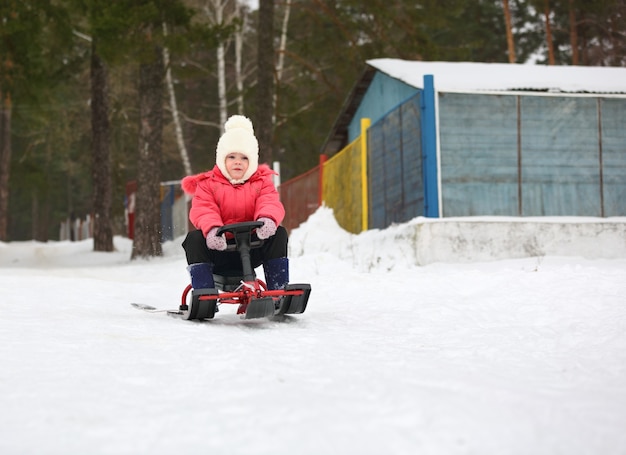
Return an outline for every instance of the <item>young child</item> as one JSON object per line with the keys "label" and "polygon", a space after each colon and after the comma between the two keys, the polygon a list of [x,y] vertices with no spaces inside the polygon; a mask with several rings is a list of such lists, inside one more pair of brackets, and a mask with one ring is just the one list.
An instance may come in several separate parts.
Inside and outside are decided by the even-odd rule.
{"label": "young child", "polygon": [[285,215],[285,211],[272,180],[273,171],[265,164],[258,165],[258,144],[250,119],[240,115],[232,115],[225,124],[225,131],[218,142],[216,150],[216,164],[212,170],[193,176],[184,177],[181,184],[184,191],[193,196],[189,217],[190,221],[198,229],[188,233],[182,245],[185,251],[193,289],[214,288],[213,273],[222,274],[227,271],[243,269],[238,251],[225,251],[227,244],[225,237],[216,235],[218,228],[224,225],[241,222],[258,220],[265,223],[252,235],[264,240],[262,247],[251,249],[251,259],[253,270],[262,264],[268,289],[281,289],[289,282],[289,273],[287,250],[288,237],[286,229],[280,225]]}

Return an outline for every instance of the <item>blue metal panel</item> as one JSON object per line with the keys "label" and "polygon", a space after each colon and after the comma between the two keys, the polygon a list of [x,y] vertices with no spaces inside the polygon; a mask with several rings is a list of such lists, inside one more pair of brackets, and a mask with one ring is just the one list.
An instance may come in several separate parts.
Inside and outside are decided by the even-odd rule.
{"label": "blue metal panel", "polygon": [[360,134],[360,118],[369,118],[374,123],[391,110],[397,108],[399,104],[416,94],[419,90],[397,79],[390,77],[383,73],[377,72],[371,82],[352,119],[348,129],[348,142],[355,140]]}
{"label": "blue metal panel", "polygon": [[420,97],[418,93],[368,128],[368,163],[369,174],[368,178],[369,198],[369,228],[384,228],[395,222],[403,222],[424,214],[421,164]]}
{"label": "blue metal panel", "polygon": [[443,216],[467,216],[486,215],[511,216],[518,215],[517,127],[516,100],[515,96],[439,93],[442,200]]}
{"label": "blue metal panel", "polygon": [[383,170],[385,166],[384,139],[383,122],[382,120],[371,125],[367,132],[368,136],[367,142],[368,146],[368,189],[369,195],[368,199],[369,203],[369,228],[384,228],[388,225],[386,224],[385,197],[385,174]]}
{"label": "blue metal panel", "polygon": [[439,217],[437,155],[436,130],[436,115],[435,104],[434,83],[432,75],[424,75],[424,89],[422,95],[422,110],[421,121],[422,143],[423,174],[424,190],[424,215],[427,217]]}
{"label": "blue metal panel", "polygon": [[522,185],[522,215],[529,216],[601,216],[598,121],[597,102],[594,98],[520,96],[521,109]]}
{"label": "blue metal panel", "polygon": [[599,98],[601,117],[602,157],[604,216],[626,216],[626,100],[621,99]]}
{"label": "blue metal panel", "polygon": [[383,122],[383,126],[385,141],[384,147],[385,159],[384,167],[385,191],[385,198],[386,224],[401,221],[401,216],[403,204],[402,181],[402,153],[402,140],[400,110],[396,109],[384,117]]}
{"label": "blue metal panel", "polygon": [[403,177],[402,184],[404,198],[402,214],[402,221],[406,221],[418,216],[424,216],[424,183],[423,181],[421,127],[421,95],[413,97],[401,106],[401,128],[403,155],[402,170],[403,168]]}
{"label": "blue metal panel", "polygon": [[161,207],[161,241],[164,242],[169,240],[173,240],[174,235],[173,224],[173,215],[172,210],[175,199],[175,185],[168,185],[161,188],[162,193],[162,197],[160,205]]}
{"label": "blue metal panel", "polygon": [[441,156],[442,207],[444,216],[507,215],[511,216],[518,215],[517,129],[517,110],[516,97],[495,95],[473,95],[453,93],[439,93]]}

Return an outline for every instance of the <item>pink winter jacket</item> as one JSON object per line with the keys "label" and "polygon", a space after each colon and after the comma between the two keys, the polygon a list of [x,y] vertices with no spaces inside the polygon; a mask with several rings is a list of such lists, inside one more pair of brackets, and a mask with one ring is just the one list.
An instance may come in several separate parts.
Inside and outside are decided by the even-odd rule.
{"label": "pink winter jacket", "polygon": [[205,237],[211,228],[228,224],[256,220],[261,217],[271,218],[278,226],[284,219],[285,211],[271,177],[276,173],[265,164],[260,164],[256,172],[245,183],[233,185],[226,179],[216,165],[212,170],[199,174],[183,178],[181,185],[184,191],[193,196],[189,217],[192,224],[198,229],[202,230]]}

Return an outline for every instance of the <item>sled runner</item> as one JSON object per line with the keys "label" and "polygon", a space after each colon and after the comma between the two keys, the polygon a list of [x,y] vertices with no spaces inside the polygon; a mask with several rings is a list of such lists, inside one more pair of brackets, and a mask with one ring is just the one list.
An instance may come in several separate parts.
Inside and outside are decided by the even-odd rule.
{"label": "sled runner", "polygon": [[299,314],[305,311],[311,290],[310,284],[287,284],[284,289],[272,290],[267,289],[266,283],[257,278],[251,264],[250,249],[261,247],[263,240],[252,237],[252,232],[257,228],[263,225],[263,222],[251,221],[222,226],[218,231],[217,236],[229,232],[234,238],[234,242],[228,242],[227,251],[239,251],[242,269],[223,275],[213,274],[215,288],[199,289],[193,289],[190,283],[184,290],[178,312],[173,312],[188,320],[201,320],[214,318],[218,304],[239,304],[237,313],[243,315],[245,319],[269,317],[279,317],[289,314]]}

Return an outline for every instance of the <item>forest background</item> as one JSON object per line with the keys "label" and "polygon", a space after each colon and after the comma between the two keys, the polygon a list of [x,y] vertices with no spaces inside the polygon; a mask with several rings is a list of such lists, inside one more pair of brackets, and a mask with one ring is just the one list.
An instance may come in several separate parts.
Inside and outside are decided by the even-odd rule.
{"label": "forest background", "polygon": [[349,92],[370,58],[391,58],[433,61],[499,62],[561,65],[626,66],[626,0],[261,0],[252,4],[239,0],[0,0],[0,241],[58,239],[59,223],[71,216],[93,218],[95,251],[113,251],[112,235],[124,233],[124,196],[127,181],[138,181],[135,239],[132,257],[160,256],[159,182],[172,180],[213,167],[215,146],[227,116],[241,112],[253,119],[263,162],[280,161],[283,182],[318,165],[320,150]]}

